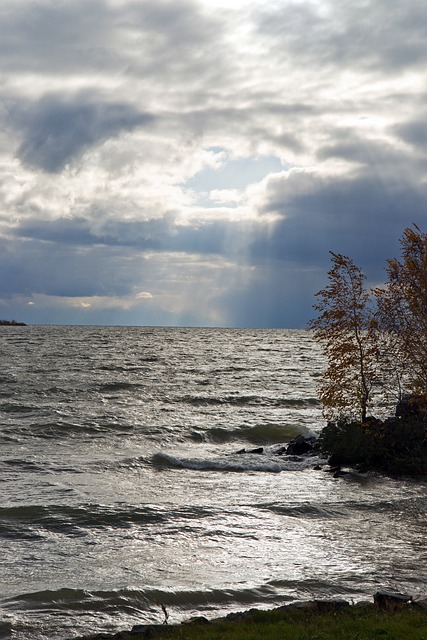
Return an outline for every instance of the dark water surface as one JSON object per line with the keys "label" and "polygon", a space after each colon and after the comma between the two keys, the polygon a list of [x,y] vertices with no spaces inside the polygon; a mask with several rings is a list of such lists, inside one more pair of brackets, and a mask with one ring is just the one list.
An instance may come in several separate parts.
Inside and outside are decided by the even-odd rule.
{"label": "dark water surface", "polygon": [[[323,423],[314,385],[324,366],[319,350],[306,331],[88,327],[0,327],[0,417],[0,638],[67,639],[82,633],[113,632],[145,622],[162,622],[164,604],[173,622],[195,614],[216,615],[253,606],[269,607],[300,598],[337,596],[355,600],[369,598],[380,586],[416,593],[427,592],[426,482],[388,479],[380,476],[333,478],[323,471],[313,471],[313,460],[297,461],[275,455],[275,449],[298,433],[318,432]],[[264,455],[236,453],[260,445],[267,447]]]}

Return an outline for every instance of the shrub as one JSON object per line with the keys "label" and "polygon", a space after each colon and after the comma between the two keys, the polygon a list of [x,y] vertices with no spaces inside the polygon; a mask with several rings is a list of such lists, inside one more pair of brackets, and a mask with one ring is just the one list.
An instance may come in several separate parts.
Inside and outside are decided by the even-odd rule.
{"label": "shrub", "polygon": [[331,464],[335,464],[355,466],[362,465],[368,468],[376,469],[395,474],[427,475],[427,458],[426,425],[413,419],[389,418],[383,422],[375,418],[367,418],[364,422],[353,421],[343,416],[335,422],[331,422],[322,430],[320,438],[320,450],[329,455]]}

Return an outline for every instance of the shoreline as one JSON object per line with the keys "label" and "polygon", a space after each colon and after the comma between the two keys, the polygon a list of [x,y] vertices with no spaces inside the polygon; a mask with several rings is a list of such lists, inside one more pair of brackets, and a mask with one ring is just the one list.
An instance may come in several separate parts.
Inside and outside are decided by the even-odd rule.
{"label": "shoreline", "polygon": [[[309,637],[308,632],[313,628],[323,634],[314,637],[324,640],[336,640],[339,636],[341,626],[360,627],[369,632],[372,626],[372,635],[364,637],[369,638],[379,634],[386,636],[386,626],[397,627],[401,634],[393,635],[393,640],[400,640],[424,638],[413,633],[413,628],[427,629],[427,596],[412,597],[397,593],[379,591],[373,597],[373,602],[366,601],[351,603],[345,600],[320,600],[298,601],[268,610],[252,609],[231,613],[223,617],[208,619],[204,616],[194,617],[177,624],[168,624],[168,612],[164,608],[165,620],[162,624],[157,623],[136,625],[129,630],[112,633],[99,633],[81,636],[73,640],[143,640],[147,638],[170,638],[178,640],[215,640],[219,638],[241,639],[265,636],[272,639],[285,637],[291,640],[303,637]],[[288,636],[282,633],[285,627],[291,628],[295,634]]]}
{"label": "shoreline", "polygon": [[0,326],[27,326],[27,324],[23,322],[19,322],[14,320],[0,320]]}

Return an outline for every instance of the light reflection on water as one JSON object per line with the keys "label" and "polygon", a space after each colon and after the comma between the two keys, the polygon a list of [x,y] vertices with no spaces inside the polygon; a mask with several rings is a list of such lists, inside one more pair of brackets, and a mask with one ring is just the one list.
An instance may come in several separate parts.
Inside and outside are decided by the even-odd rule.
{"label": "light reflection on water", "polygon": [[[77,619],[84,633],[114,630],[146,620],[159,621],[159,602],[167,605],[174,620],[203,611],[213,615],[250,606],[272,606],[295,598],[340,596],[357,599],[369,597],[381,586],[416,592],[427,584],[425,527],[426,483],[358,475],[337,479],[299,463],[288,464],[273,453],[276,442],[301,430],[317,430],[323,424],[314,386],[324,363],[307,332],[92,328],[26,328],[0,336],[6,366],[0,396],[2,414],[0,506],[2,604],[5,617],[15,616],[22,626],[19,637],[37,639],[40,629],[49,630],[50,637],[67,638]],[[237,455],[237,450],[269,444],[264,455]],[[260,462],[278,473],[255,471]],[[172,458],[181,462],[183,469],[169,464]],[[205,468],[184,468],[190,462]]]}

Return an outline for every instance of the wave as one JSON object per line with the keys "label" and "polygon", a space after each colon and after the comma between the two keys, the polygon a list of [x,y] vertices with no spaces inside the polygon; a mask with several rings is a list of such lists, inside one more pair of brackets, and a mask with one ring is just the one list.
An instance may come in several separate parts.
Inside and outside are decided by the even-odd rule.
{"label": "wave", "polygon": [[240,427],[236,429],[229,429],[218,427],[214,427],[210,429],[193,429],[189,436],[192,440],[207,440],[216,443],[224,443],[239,440],[245,440],[252,443],[261,444],[275,444],[288,442],[299,435],[314,435],[312,431],[303,425],[268,423],[263,423],[248,427]]}
{"label": "wave", "polygon": [[141,388],[142,385],[139,383],[132,383],[124,381],[116,382],[106,383],[99,385],[98,390],[102,393],[110,393],[120,391],[127,391]]}
{"label": "wave", "polygon": [[9,374],[5,373],[7,374],[0,374],[0,384],[4,385],[5,384],[15,384],[18,382],[16,378],[13,374]]}
{"label": "wave", "polygon": [[[111,637],[120,629],[131,629],[134,625],[149,624],[160,624],[165,621],[165,611],[171,622],[178,623],[196,615],[206,615],[211,618],[223,617],[229,613],[248,609],[252,607],[271,609],[301,599],[330,596],[336,597],[346,593],[359,599],[366,595],[355,584],[352,588],[322,580],[274,580],[240,588],[185,589],[179,590],[156,588],[127,588],[104,590],[92,590],[64,588],[23,593],[5,599],[1,602],[4,618],[0,626],[1,637],[19,637],[25,640],[42,640],[48,637],[69,638],[77,633],[81,636]],[[122,636],[120,632],[113,636]]]}
{"label": "wave", "polygon": [[313,435],[311,430],[302,425],[288,424],[265,423],[246,428],[239,429],[241,437],[252,442],[260,442],[275,443],[288,442],[298,435]]}
{"label": "wave", "polygon": [[64,610],[72,612],[81,611],[99,612],[114,614],[118,612],[135,613],[139,614],[163,605],[169,607],[176,607],[184,610],[196,608],[216,609],[229,604],[249,605],[276,595],[275,585],[264,584],[253,588],[190,590],[141,589],[127,588],[107,591],[97,590],[91,591],[82,589],[64,588],[56,590],[44,590],[36,592],[25,593],[3,600],[3,607],[8,610],[33,609],[45,611]]}
{"label": "wave", "polygon": [[94,435],[106,430],[96,424],[84,425],[63,421],[55,421],[53,422],[32,423],[31,428],[31,436],[44,439],[55,439],[58,437],[62,437],[72,436],[80,434],[89,435]]}
{"label": "wave", "polygon": [[334,520],[348,519],[356,514],[361,519],[366,518],[368,513],[377,514],[386,514],[394,519],[406,519],[409,515],[412,521],[417,519],[424,524],[425,511],[427,503],[427,497],[421,496],[417,499],[410,498],[400,500],[396,509],[396,501],[374,500],[368,502],[348,500],[344,502],[313,503],[285,504],[276,502],[253,505],[255,508],[271,512],[280,515],[302,519],[311,519]]}
{"label": "wave", "polygon": [[320,519],[325,520],[346,518],[350,510],[343,505],[336,505],[331,507],[330,505],[299,504],[293,505],[288,505],[276,503],[267,504],[258,504],[256,508],[288,517],[308,519]]}
{"label": "wave", "polygon": [[[258,406],[281,407],[285,408],[318,406],[320,404],[318,399],[313,397],[301,398],[280,398],[256,395],[236,395],[210,396],[188,395],[180,398],[179,401],[195,406],[227,405],[238,406]],[[175,398],[172,402],[176,402]]]}
{"label": "wave", "polygon": [[[185,589],[179,590],[155,588],[128,588],[105,590],[92,590],[64,588],[24,593],[2,600],[2,609],[11,621],[8,628],[13,634],[17,625],[25,638],[46,638],[49,631],[61,630],[61,637],[70,637],[70,633],[80,629],[85,633],[101,633],[115,631],[120,624],[128,628],[135,624],[163,623],[165,610],[174,623],[185,620],[190,615],[206,615],[217,618],[233,611],[240,611],[254,606],[271,608],[305,598],[337,597],[345,593],[360,599],[367,595],[356,585],[335,584],[321,579],[290,580],[279,579],[240,588]],[[19,617],[24,609],[25,615],[19,622]]]}
{"label": "wave", "polygon": [[159,452],[153,456],[152,461],[155,466],[162,467],[177,468],[202,471],[244,472],[255,472],[280,473],[286,466],[268,458],[263,459],[257,454],[248,454],[236,455],[228,457],[206,458],[189,458],[179,457],[163,452]]}
{"label": "wave", "polygon": [[134,508],[127,506],[121,507],[117,505],[107,506],[89,504],[74,507],[32,505],[0,508],[0,532],[3,537],[38,537],[43,536],[43,532],[56,532],[68,535],[80,536],[85,535],[86,530],[114,528],[129,528],[134,525],[140,525],[160,522],[164,520],[167,515],[154,507]]}
{"label": "wave", "polygon": [[33,422],[30,429],[25,428],[25,435],[37,438],[50,439],[72,437],[77,435],[86,436],[93,436],[107,434],[114,432],[128,431],[133,428],[131,425],[121,423],[116,420],[102,417],[104,418],[94,421],[88,421],[84,423],[69,422],[65,420]]}
{"label": "wave", "polygon": [[9,402],[0,404],[0,411],[7,413],[15,413],[19,414],[24,413],[31,413],[39,411],[39,407],[34,405],[29,405],[17,403]]}
{"label": "wave", "polygon": [[0,507],[0,537],[10,539],[42,539],[49,533],[60,533],[64,535],[75,537],[82,537],[95,530],[121,530],[147,526],[171,523],[176,526],[179,521],[192,521],[212,516],[213,509],[200,506],[179,507],[175,509],[164,509],[154,506],[137,507],[125,504],[114,504],[109,506],[90,504],[84,504],[79,506],[39,505],[29,505],[13,507]]}
{"label": "wave", "polygon": [[20,471],[20,472],[25,471],[32,473],[45,470],[43,466],[31,460],[22,459],[16,458],[10,458],[2,461],[1,464],[10,469],[16,469]]}

